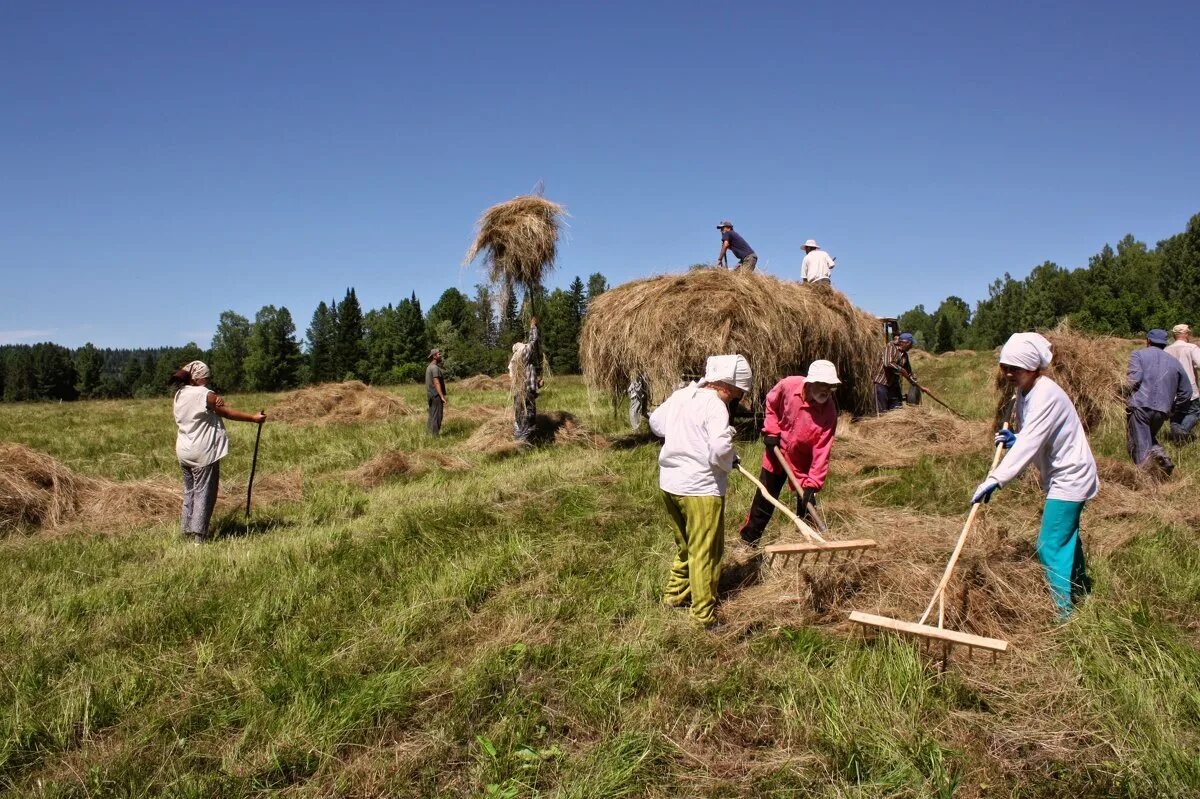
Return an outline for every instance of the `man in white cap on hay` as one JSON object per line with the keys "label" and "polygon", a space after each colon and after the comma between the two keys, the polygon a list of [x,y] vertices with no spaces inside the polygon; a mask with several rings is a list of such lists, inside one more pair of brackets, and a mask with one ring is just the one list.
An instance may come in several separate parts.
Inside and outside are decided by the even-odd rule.
{"label": "man in white cap on hay", "polygon": [[[838,409],[833,395],[840,382],[834,364],[827,360],[816,360],[809,366],[808,376],[786,376],[767,393],[763,429],[764,456],[761,464],[760,481],[777,500],[787,480],[786,473],[774,454],[775,448],[779,449],[800,485],[796,501],[798,516],[807,517],[809,505],[815,505],[815,496],[824,486],[836,429]],[[774,506],[757,490],[751,507],[739,533],[742,542],[752,547],[757,546],[773,514]]]}
{"label": "man in white cap on hay", "polygon": [[1164,329],[1151,329],[1146,336],[1146,347],[1130,354],[1127,376],[1127,447],[1133,462],[1140,467],[1150,469],[1162,476],[1169,476],[1174,468],[1174,464],[1157,440],[1157,433],[1176,409],[1186,408],[1191,402],[1192,385],[1187,373],[1179,361],[1164,352],[1168,336]]}
{"label": "man in white cap on hay", "polygon": [[758,260],[755,252],[742,236],[734,231],[732,222],[723,219],[716,228],[721,231],[722,244],[717,261],[717,266],[726,267],[726,252],[731,252],[739,260],[733,269],[754,272]]}
{"label": "man in white cap on hay", "polygon": [[677,551],[664,592],[663,603],[674,608],[690,603],[691,618],[707,627],[716,623],[717,592],[724,546],[724,508],[728,477],[737,459],[730,422],[730,406],[738,402],[752,386],[751,367],[741,354],[708,357],[704,379],[677,390],[649,416],[651,432],[665,440],[659,456],[660,475],[659,482],[666,510],[674,523]]}
{"label": "man in white cap on hay", "polygon": [[1190,380],[1192,392],[1189,404],[1185,407],[1176,411],[1171,420],[1171,438],[1177,443],[1184,443],[1189,440],[1193,429],[1200,419],[1200,392],[1197,381],[1197,370],[1200,370],[1200,346],[1191,343],[1190,327],[1186,324],[1179,324],[1171,328],[1175,341],[1167,346],[1164,351],[1179,361]]}
{"label": "man in white cap on hay", "polygon": [[802,262],[801,273],[803,283],[831,285],[831,273],[836,264],[836,258],[833,258],[812,239],[805,241],[803,248],[806,254]]}
{"label": "man in white cap on hay", "polygon": [[1017,478],[1029,463],[1035,463],[1046,498],[1036,549],[1061,619],[1071,614],[1074,604],[1090,587],[1080,532],[1080,519],[1085,503],[1098,494],[1099,482],[1096,464],[1077,412],[1067,394],[1044,372],[1053,359],[1050,342],[1038,333],[1015,333],[1002,348],[999,361],[1002,369],[1018,395],[1015,410],[1019,431],[1001,430],[995,437],[995,444],[1002,444],[1010,451],[973,493],[972,504],[989,501],[993,492]]}

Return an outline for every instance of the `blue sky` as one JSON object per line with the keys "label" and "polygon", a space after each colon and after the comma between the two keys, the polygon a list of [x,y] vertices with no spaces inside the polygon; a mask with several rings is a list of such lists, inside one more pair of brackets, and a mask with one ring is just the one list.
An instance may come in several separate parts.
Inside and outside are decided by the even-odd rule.
{"label": "blue sky", "polygon": [[840,4],[822,9],[799,3],[527,3],[8,3],[0,12],[0,271],[5,287],[0,342],[54,340],[67,345],[138,346],[207,341],[222,309],[252,315],[263,304],[287,305],[302,335],[317,302],[355,287],[364,307],[377,307],[416,292],[426,308],[450,285],[470,293],[481,274],[459,266],[480,211],[545,181],[546,195],[567,205],[573,217],[554,285],[600,270],[614,283],[714,259],[719,246],[715,222],[728,216],[760,254],[759,269],[798,279],[802,240],[814,237],[839,259],[834,282],[864,309],[888,315],[956,293],[974,303],[1005,270],[1021,277],[1045,259],[1073,267],[1128,232],[1151,243],[1179,231],[1200,207],[1200,112],[1194,100],[1200,53],[1193,38],[1200,16],[1195,3]]}

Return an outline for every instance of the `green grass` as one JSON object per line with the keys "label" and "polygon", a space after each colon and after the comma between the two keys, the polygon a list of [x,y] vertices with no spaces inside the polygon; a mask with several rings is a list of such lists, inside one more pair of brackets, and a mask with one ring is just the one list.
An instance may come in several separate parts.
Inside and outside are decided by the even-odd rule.
{"label": "green grass", "polygon": [[[708,634],[656,602],[672,546],[657,493],[654,446],[602,451],[563,447],[500,460],[461,451],[473,424],[454,421],[436,443],[423,437],[423,418],[369,425],[304,428],[267,424],[258,474],[303,470],[304,499],[256,510],[257,527],[198,548],[185,544],[171,523],[112,532],[33,533],[0,539],[0,791],[15,796],[463,796],[520,797],[719,796],[936,797],[1183,796],[1200,792],[1199,551],[1191,529],[1147,525],[1136,542],[1092,561],[1097,593],[1070,624],[1048,634],[1038,658],[938,670],[901,641],[873,642],[787,616],[731,634]],[[120,479],[176,475],[169,407],[165,401],[0,406],[0,438],[45,450],[83,473]],[[867,502],[958,516],[983,467],[972,458],[925,459],[870,494]],[[466,473],[425,472],[366,492],[341,476],[384,448],[453,450],[473,463]],[[988,355],[923,364],[924,382],[977,417],[991,412],[980,388],[990,371]],[[602,403],[590,404],[578,380],[558,379],[542,399],[542,408],[572,410],[598,431],[619,434],[623,422]],[[245,480],[254,427],[231,424],[232,448],[222,478]],[[751,495],[743,483],[732,482],[727,527],[732,535]],[[502,394],[451,395],[454,405],[504,404]],[[1101,452],[1120,453],[1119,433],[1105,430],[1096,443]],[[1189,452],[1180,459],[1181,480],[1194,481],[1200,466]],[[270,407],[273,396],[237,396],[236,408]],[[1036,493],[1016,488],[1004,501],[1037,503]],[[240,533],[244,526],[230,515],[217,528]],[[831,496],[854,487],[834,481]],[[403,391],[420,405],[419,389]]]}

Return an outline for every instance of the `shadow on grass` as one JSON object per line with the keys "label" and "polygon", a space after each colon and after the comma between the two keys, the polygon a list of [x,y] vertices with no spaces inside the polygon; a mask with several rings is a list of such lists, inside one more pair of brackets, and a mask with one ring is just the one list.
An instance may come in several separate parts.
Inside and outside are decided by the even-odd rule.
{"label": "shadow on grass", "polygon": [[759,583],[762,579],[763,553],[756,552],[744,560],[728,560],[723,564],[718,586],[718,597],[723,600],[727,600],[738,593]]}
{"label": "shadow on grass", "polygon": [[209,539],[216,540],[231,538],[241,538],[260,535],[295,527],[297,522],[287,519],[283,519],[264,514],[254,514],[248,519],[240,512],[216,519],[210,528]]}

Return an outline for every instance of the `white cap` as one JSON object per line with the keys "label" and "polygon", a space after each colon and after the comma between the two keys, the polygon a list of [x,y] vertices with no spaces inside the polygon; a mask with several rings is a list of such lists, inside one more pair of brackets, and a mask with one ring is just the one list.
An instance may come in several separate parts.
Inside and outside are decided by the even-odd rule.
{"label": "white cap", "polygon": [[1003,346],[1000,353],[999,363],[1032,371],[1048,367],[1053,360],[1052,346],[1050,342],[1040,334],[1030,332],[1014,333]]}
{"label": "white cap", "polygon": [[1176,325],[1172,328],[1172,333],[1177,335],[1180,334],[1190,333],[1190,327],[1186,324],[1181,323]]}
{"label": "white cap", "polygon": [[810,247],[819,249],[819,245],[813,239],[809,239],[804,243],[803,247]]}
{"label": "white cap", "polygon": [[701,386],[717,382],[729,384],[743,391],[749,391],[752,380],[752,371],[748,362],[742,355],[729,355],[711,356],[707,359],[705,377],[697,384]]}
{"label": "white cap", "polygon": [[821,383],[831,385],[837,385],[841,383],[838,377],[836,369],[834,364],[827,360],[816,360],[810,364],[807,377],[807,382]]}

